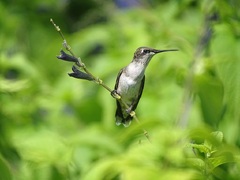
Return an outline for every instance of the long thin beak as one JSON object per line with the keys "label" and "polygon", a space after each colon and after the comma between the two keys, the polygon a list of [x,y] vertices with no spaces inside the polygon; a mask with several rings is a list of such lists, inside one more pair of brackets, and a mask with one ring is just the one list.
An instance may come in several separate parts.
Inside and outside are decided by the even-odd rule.
{"label": "long thin beak", "polygon": [[155,50],[153,51],[155,54],[164,52],[173,51],[178,51],[178,49],[170,49],[166,50]]}

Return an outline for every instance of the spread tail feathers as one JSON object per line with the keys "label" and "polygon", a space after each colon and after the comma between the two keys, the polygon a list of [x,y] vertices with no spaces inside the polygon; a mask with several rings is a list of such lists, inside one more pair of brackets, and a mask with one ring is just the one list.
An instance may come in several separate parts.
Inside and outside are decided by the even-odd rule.
{"label": "spread tail feathers", "polygon": [[126,118],[121,117],[117,115],[116,116],[116,125],[118,126],[122,124],[126,127],[128,127],[130,125],[133,118],[133,117],[130,116],[130,115]]}

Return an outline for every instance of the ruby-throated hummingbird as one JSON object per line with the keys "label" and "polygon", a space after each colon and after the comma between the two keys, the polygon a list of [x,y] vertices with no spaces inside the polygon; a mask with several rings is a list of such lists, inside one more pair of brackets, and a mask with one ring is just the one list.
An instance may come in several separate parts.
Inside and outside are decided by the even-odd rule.
{"label": "ruby-throated hummingbird", "polygon": [[[133,59],[129,65],[120,70],[119,74],[118,74],[114,90],[112,92],[113,97],[115,93],[121,96],[121,101],[118,100],[116,101],[117,103],[117,107],[115,116],[116,118],[116,124],[118,125],[122,124],[126,127],[130,125],[131,121],[133,118],[131,114],[131,112],[135,110],[141,97],[143,91],[145,79],[145,70],[150,61],[155,54],[163,52],[172,51],[177,51],[177,49],[161,50],[159,50],[147,47],[140,47],[135,51]],[[127,109],[125,105],[120,101],[124,102],[128,107]]]}

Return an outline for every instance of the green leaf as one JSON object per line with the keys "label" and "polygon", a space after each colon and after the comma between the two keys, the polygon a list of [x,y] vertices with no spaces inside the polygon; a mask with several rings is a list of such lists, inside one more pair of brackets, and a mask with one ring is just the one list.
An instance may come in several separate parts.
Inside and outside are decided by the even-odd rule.
{"label": "green leaf", "polygon": [[222,153],[218,156],[212,157],[214,158],[209,158],[209,162],[210,162],[212,166],[211,166],[213,169],[223,164],[224,164],[232,162],[236,162],[235,161],[233,154],[230,152],[224,152]]}
{"label": "green leaf", "polygon": [[205,122],[213,127],[217,127],[217,125],[221,118],[223,110],[223,94],[224,96],[223,86],[221,80],[217,77],[212,75],[208,72],[204,72],[196,75],[195,78],[195,85],[197,93],[198,94],[201,101],[201,108],[204,119]]}
{"label": "green leaf", "polygon": [[240,130],[240,120],[239,122],[240,113],[239,109],[240,105],[240,60],[239,62],[240,56],[240,43],[239,39],[236,34],[235,35],[230,25],[226,23],[224,25],[223,23],[215,26],[215,33],[218,35],[214,39],[212,43],[212,55],[214,63],[216,66],[217,73],[219,77],[223,83],[224,89],[224,101],[226,104],[227,109],[225,117],[226,118],[223,127],[225,131],[227,130],[230,132],[224,136],[228,141],[235,142],[240,140],[239,132]]}
{"label": "green leaf", "polygon": [[223,132],[219,131],[216,131],[211,133],[214,137],[215,139],[216,137],[216,140],[220,141],[218,142],[223,142]]}

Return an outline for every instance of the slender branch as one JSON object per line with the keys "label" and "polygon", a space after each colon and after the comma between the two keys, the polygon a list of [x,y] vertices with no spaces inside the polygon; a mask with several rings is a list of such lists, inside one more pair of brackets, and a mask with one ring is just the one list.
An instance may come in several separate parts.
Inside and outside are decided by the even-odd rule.
{"label": "slender branch", "polygon": [[[84,63],[82,63],[80,58],[77,58],[79,62],[76,62],[76,64],[77,66],[82,68],[87,74],[91,76],[94,81],[103,87],[110,92],[113,91],[108,86],[104,84],[102,80],[94,76],[87,68]],[[63,41],[63,45],[66,50],[74,57],[76,57],[71,49],[70,44],[69,46],[62,32],[61,31],[60,27],[56,25],[52,19],[50,19],[50,21],[54,26],[59,33]]]}
{"label": "slender branch", "polygon": [[[56,30],[60,35],[63,41],[63,47],[71,54],[76,65],[77,66],[80,68],[84,69],[83,70],[93,81],[101,86],[111,93],[113,90],[105,84],[103,82],[101,79],[95,76],[87,69],[86,65],[82,62],[80,58],[76,58],[76,57],[71,49],[70,44],[69,46],[62,32],[61,31],[60,27],[55,24],[53,20],[54,19],[50,19],[51,24],[52,23]],[[116,93],[115,92],[113,96],[112,94],[112,97],[119,101],[124,105],[127,110],[130,107],[122,100],[120,95]],[[139,125],[140,123],[140,122],[137,117],[134,111],[131,111],[130,114],[135,120]],[[150,142],[149,136],[147,131],[144,129],[142,129],[145,136],[148,140]]]}

